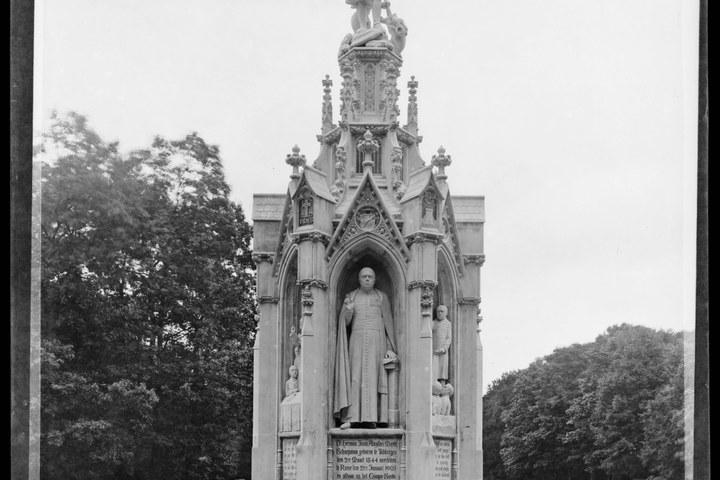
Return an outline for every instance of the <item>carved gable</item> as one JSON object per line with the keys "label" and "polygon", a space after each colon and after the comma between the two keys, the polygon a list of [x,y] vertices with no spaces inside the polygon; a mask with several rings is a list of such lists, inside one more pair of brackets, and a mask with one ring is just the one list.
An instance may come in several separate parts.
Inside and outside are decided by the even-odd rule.
{"label": "carved gable", "polygon": [[409,252],[404,239],[397,226],[388,211],[371,173],[367,172],[357,190],[349,208],[338,225],[326,251],[326,257],[330,257],[339,249],[361,235],[371,235],[379,237],[400,251],[405,259],[409,260]]}

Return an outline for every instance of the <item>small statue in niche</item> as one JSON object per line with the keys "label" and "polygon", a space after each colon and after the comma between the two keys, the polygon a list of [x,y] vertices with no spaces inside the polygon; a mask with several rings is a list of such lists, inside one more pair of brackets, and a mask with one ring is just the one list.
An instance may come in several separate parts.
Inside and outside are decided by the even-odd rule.
{"label": "small statue in niche", "polygon": [[424,225],[435,226],[437,219],[437,208],[438,203],[436,193],[432,190],[427,190],[424,194],[422,204],[423,208],[422,219]]}
{"label": "small statue in niche", "polygon": [[448,308],[444,305],[439,305],[436,310],[437,318],[433,321],[432,332],[433,362],[432,361],[433,375],[433,379],[439,381],[444,387],[449,377],[449,359],[448,352],[451,342],[452,329],[450,321],[447,318]]}
{"label": "small statue in niche", "polygon": [[289,366],[289,372],[290,378],[286,381],[285,388],[285,398],[291,397],[293,395],[299,392],[299,384],[298,377],[299,369],[294,365]]}
{"label": "small statue in niche", "polygon": [[443,390],[443,386],[441,385],[439,381],[434,381],[432,387],[432,415],[439,415],[441,411],[442,407],[442,401],[440,396]]}
{"label": "small statue in niche", "polygon": [[300,379],[301,366],[300,363],[300,355],[301,349],[300,345],[295,345],[294,350],[294,357],[292,365],[296,367],[298,373],[297,377],[299,383]]}
{"label": "small statue in niche", "polygon": [[454,387],[450,383],[446,383],[446,384],[442,386],[442,390],[440,394],[440,402],[439,415],[450,415],[451,411],[451,403],[450,398],[454,393]]}

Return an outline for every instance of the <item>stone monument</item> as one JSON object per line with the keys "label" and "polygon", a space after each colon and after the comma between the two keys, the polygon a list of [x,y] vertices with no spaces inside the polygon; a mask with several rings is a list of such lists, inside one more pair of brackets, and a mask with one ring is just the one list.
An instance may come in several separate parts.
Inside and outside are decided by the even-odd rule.
{"label": "stone monument", "polygon": [[333,118],[330,75],[324,78],[319,152],[310,165],[295,145],[284,161],[293,168],[285,194],[255,194],[253,208],[254,242],[259,308],[259,324],[255,342],[252,478],[278,480],[396,479],[401,480],[482,479],[482,349],[479,330],[480,272],[483,261],[484,197],[451,195],[445,170],[452,160],[441,145],[428,164],[422,159],[418,132],[417,81],[410,77],[406,124],[400,124],[398,79],[408,30],[401,18],[390,10],[390,3],[373,0],[345,0],[352,7],[351,30],[342,40],[338,54],[341,81],[339,118]]}

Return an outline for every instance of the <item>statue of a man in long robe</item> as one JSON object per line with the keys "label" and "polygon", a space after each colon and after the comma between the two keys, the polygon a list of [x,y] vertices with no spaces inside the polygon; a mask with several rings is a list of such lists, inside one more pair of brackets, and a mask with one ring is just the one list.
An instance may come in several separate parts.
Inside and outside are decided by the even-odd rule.
{"label": "statue of a man in long robe", "polygon": [[[342,420],[340,428],[345,429],[358,424],[373,428],[379,423],[388,423],[388,383],[385,363],[394,363],[397,359],[397,353],[394,325],[389,299],[385,293],[374,288],[375,274],[372,269],[365,267],[359,273],[360,288],[352,291],[346,296],[339,316],[336,359],[335,366],[334,415]],[[348,329],[350,333],[348,341],[347,335]]]}

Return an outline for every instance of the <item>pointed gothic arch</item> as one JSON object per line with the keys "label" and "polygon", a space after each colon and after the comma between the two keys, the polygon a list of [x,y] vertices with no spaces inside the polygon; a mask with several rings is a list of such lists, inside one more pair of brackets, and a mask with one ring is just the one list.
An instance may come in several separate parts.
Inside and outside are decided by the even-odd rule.
{"label": "pointed gothic arch", "polygon": [[[338,317],[345,295],[358,287],[358,276],[360,269],[367,266],[374,269],[376,276],[376,287],[387,294],[391,304],[395,327],[398,355],[401,360],[398,396],[400,408],[400,425],[404,427],[404,413],[405,397],[403,360],[406,356],[407,332],[406,321],[403,312],[407,312],[407,270],[406,263],[400,252],[379,236],[368,233],[354,238],[334,254],[329,265],[329,285],[336,285],[335,294],[329,298],[329,305],[327,358],[331,365],[328,381],[331,386],[334,373],[334,359],[336,354],[337,324]],[[333,412],[328,412],[329,426],[334,424]],[[334,392],[330,387],[328,401],[332,402]]]}

